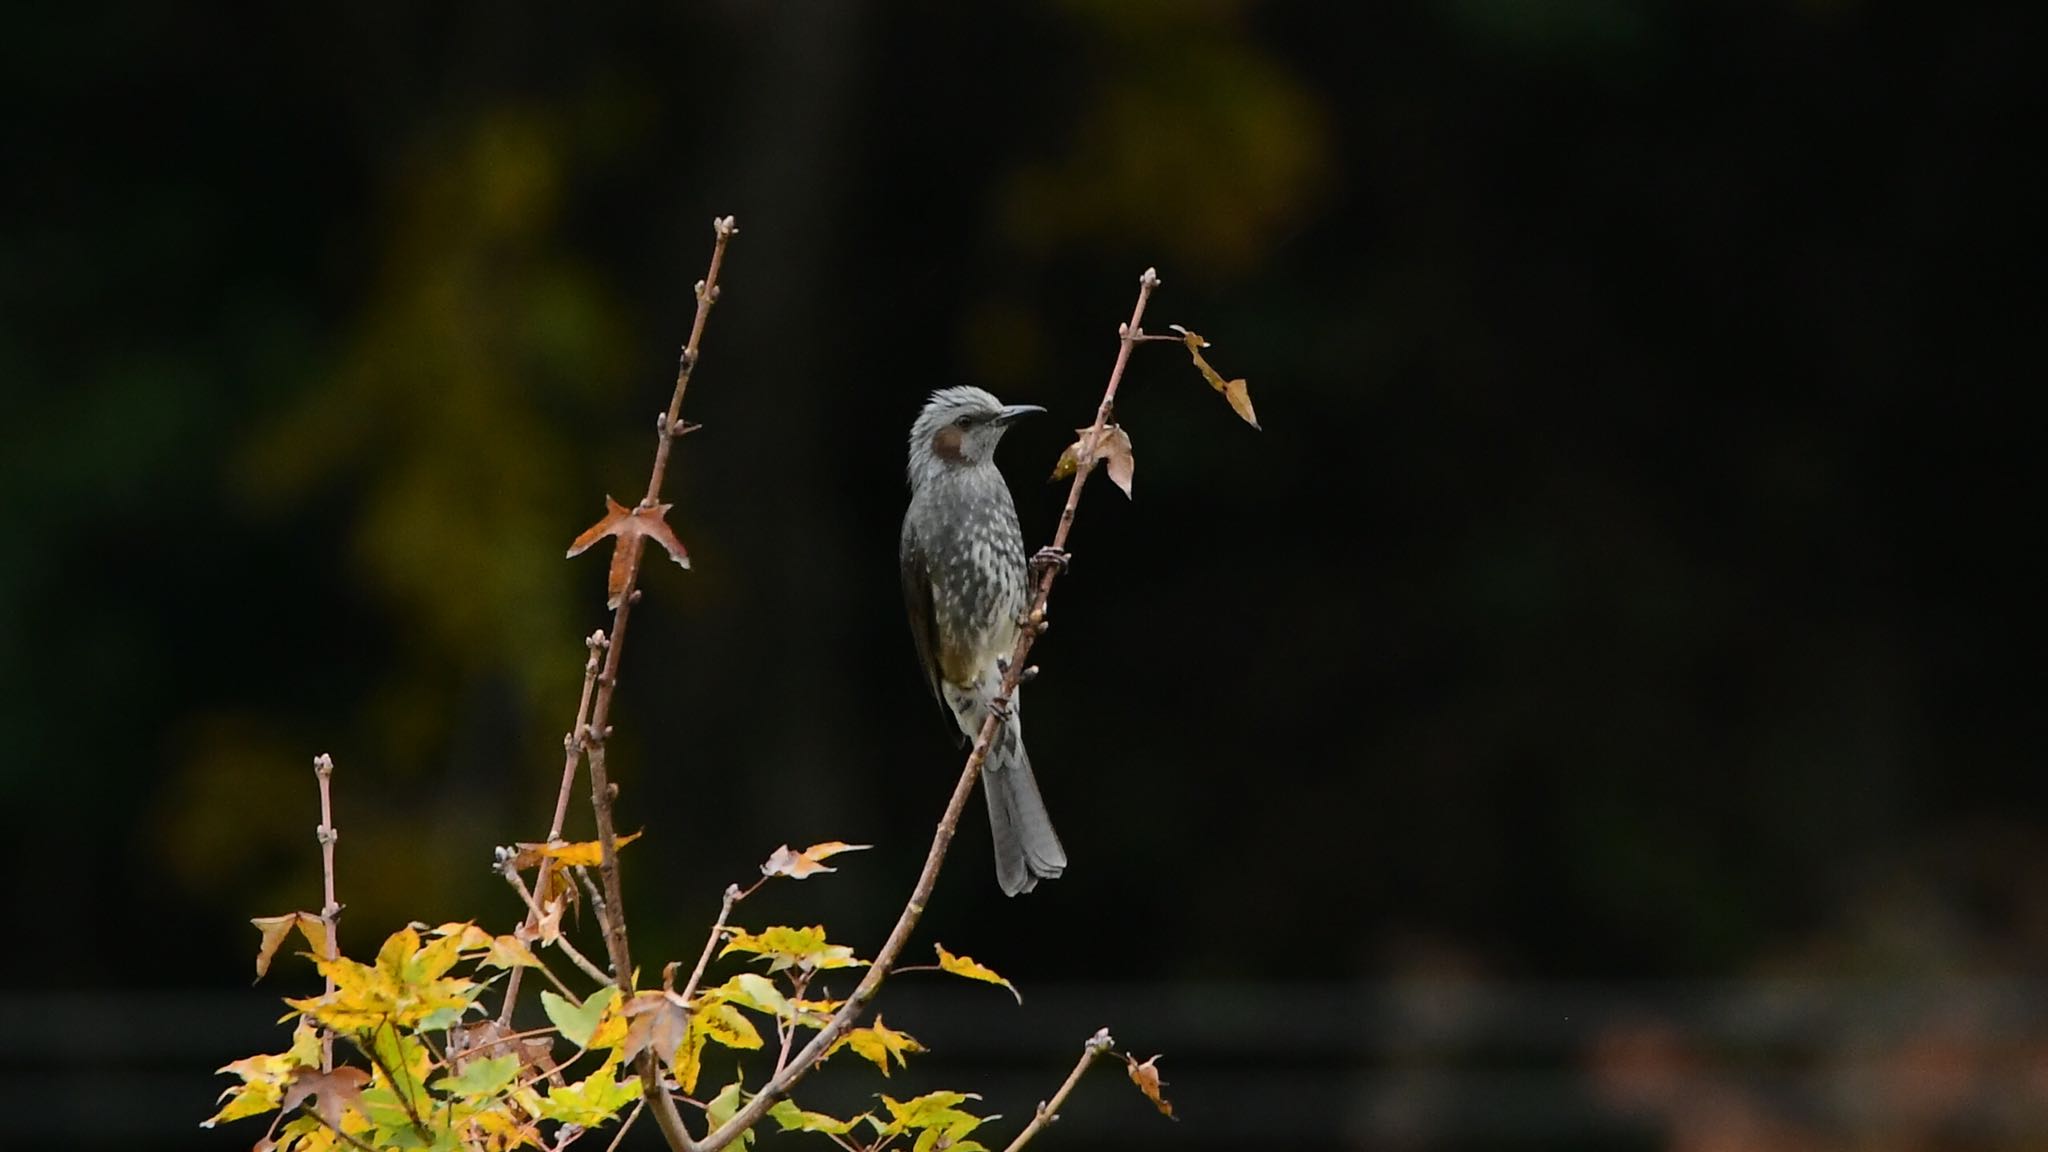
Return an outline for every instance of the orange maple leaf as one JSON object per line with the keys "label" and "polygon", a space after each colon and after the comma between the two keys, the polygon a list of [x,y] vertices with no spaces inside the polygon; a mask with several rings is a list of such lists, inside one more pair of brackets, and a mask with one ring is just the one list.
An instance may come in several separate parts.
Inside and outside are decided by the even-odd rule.
{"label": "orange maple leaf", "polygon": [[645,540],[652,539],[661,545],[675,562],[686,569],[691,566],[687,551],[665,520],[670,504],[626,508],[606,496],[607,514],[574,540],[567,553],[568,558],[577,556],[605,537],[616,538],[607,584],[607,608],[616,609],[625,593],[627,582],[635,569]]}

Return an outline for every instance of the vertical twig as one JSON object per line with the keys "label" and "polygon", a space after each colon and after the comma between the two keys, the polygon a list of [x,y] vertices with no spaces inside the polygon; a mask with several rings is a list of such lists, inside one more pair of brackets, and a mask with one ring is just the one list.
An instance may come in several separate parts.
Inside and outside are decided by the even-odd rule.
{"label": "vertical twig", "polygon": [[[593,809],[600,845],[600,871],[608,914],[602,922],[612,972],[621,989],[630,992],[634,981],[617,854],[617,840],[612,808],[615,793],[608,776],[606,753],[611,730],[610,715],[631,609],[639,597],[637,582],[641,549],[632,547],[607,646],[596,680],[588,721],[578,730],[580,750],[588,762]],[[718,281],[728,244],[738,232],[733,216],[714,219],[715,241],[706,276],[695,285],[696,308],[688,341],[683,349],[669,406],[657,417],[657,447],[642,508],[657,507],[674,441],[692,429],[680,416],[684,397],[696,363],[709,314],[719,295]],[[685,1152],[695,1146],[661,1080],[659,1062],[652,1051],[643,1053],[638,1065],[645,1097],[669,1146]]]}
{"label": "vertical twig", "polygon": [[[320,917],[324,926],[324,958],[331,962],[338,957],[338,919],[341,909],[336,897],[335,846],[339,836],[332,817],[331,792],[331,778],[334,765],[330,754],[322,753],[314,758],[313,764],[319,791],[321,822],[315,832],[322,854],[324,900]],[[331,1072],[333,1068],[333,1035],[331,1030],[322,1030],[322,1072]],[[330,974],[325,980],[325,994],[331,997],[335,990],[334,979]]]}
{"label": "vertical twig", "polygon": [[[606,751],[610,730],[609,720],[631,609],[637,601],[640,550],[634,550],[618,600],[610,640],[597,685],[585,738],[593,802],[600,843],[600,870],[607,902],[613,910],[605,927],[613,974],[624,988],[632,982],[630,947],[623,909],[612,808],[613,792],[607,773]],[[680,421],[681,406],[697,360],[708,315],[719,294],[717,281],[730,238],[738,232],[732,216],[713,221],[716,237],[707,275],[695,285],[697,305],[689,339],[682,353],[670,405],[657,421],[657,450],[642,508],[657,505],[673,443],[688,427]]]}
{"label": "vertical twig", "polygon": [[[580,762],[584,751],[584,743],[595,686],[601,666],[598,653],[609,643],[601,628],[586,638],[587,655],[581,692],[574,723],[564,738],[565,758],[557,800],[546,843],[552,843],[561,837]],[[501,1027],[510,1028],[522,981],[523,967],[514,967],[508,977],[503,1003],[498,1021]],[[552,857],[543,858],[535,883],[537,890],[544,892],[556,864]]]}
{"label": "vertical twig", "polygon": [[1097,1057],[1113,1048],[1114,1042],[1107,1029],[1103,1027],[1085,1043],[1083,1054],[1066,1079],[1051,1099],[1039,1105],[1032,1120],[1022,1132],[1005,1148],[1004,1152],[1019,1152],[1044,1128],[1058,1119],[1059,1110],[1082,1076]]}
{"label": "vertical twig", "polygon": [[[1096,441],[1111,418],[1116,393],[1135,344],[1142,335],[1141,320],[1152,292],[1161,282],[1154,268],[1148,267],[1140,278],[1140,289],[1130,321],[1121,327],[1119,351],[1090,431]],[[1098,459],[1093,453],[1082,453],[1074,476],[1050,548],[1063,552],[1071,528],[1084,484],[1096,466]],[[1011,664],[1013,674],[1005,678],[1003,697],[1006,701],[1018,682],[1014,671],[1021,667],[1021,657],[1028,649],[1033,629],[1024,629],[1020,634],[1018,647]],[[1041,612],[1059,568],[1049,565],[1041,577],[1033,612]],[[983,738],[992,735],[992,728],[985,726]],[[1094,442],[1085,437],[1083,442]]]}
{"label": "vertical twig", "polygon": [[[896,924],[853,992],[816,1036],[737,1113],[695,1145],[672,1144],[679,1149],[717,1152],[761,1120],[772,1106],[821,1059],[842,1034],[858,1020],[891,970],[925,909],[962,814],[1006,709],[992,707],[980,730],[937,829],[923,867]],[[1117,390],[1141,330],[1140,325],[1151,294],[1160,282],[1155,269],[1147,268],[1139,279],[1140,288],[1131,318],[1119,329],[1120,346],[1091,430],[1098,437],[1109,420]],[[1025,673],[1027,653],[1046,626],[1045,607],[1061,566],[1045,565],[1026,618],[1030,626],[1021,628],[997,698],[1007,703]],[[1050,548],[1063,553],[1084,484],[1097,463],[1089,453],[1080,460]]]}
{"label": "vertical twig", "polygon": [[686,1004],[694,994],[704,974],[736,904],[761,885],[758,879],[754,885],[743,891],[736,883],[729,885],[723,896],[720,911],[698,960],[688,978],[680,997]]}

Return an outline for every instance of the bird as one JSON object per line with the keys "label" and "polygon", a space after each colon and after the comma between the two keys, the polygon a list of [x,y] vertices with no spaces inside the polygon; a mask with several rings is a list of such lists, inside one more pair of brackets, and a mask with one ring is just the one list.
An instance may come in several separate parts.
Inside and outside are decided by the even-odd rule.
{"label": "bird", "polygon": [[[978,735],[1000,690],[1029,598],[1030,573],[1013,498],[993,459],[997,446],[1014,420],[1045,410],[1032,404],[1006,405],[982,388],[961,385],[932,392],[909,432],[907,473],[910,495],[901,530],[899,562],[910,627],[929,687],[969,741]],[[1049,817],[1023,743],[1018,693],[1013,693],[983,766],[981,778],[989,813],[999,886],[1009,897],[1033,890],[1040,880],[1060,877],[1068,860]]]}

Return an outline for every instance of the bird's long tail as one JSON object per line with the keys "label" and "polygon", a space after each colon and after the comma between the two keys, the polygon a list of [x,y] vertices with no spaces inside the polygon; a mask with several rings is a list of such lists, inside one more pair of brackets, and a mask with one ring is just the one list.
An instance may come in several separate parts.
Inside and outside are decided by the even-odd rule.
{"label": "bird's long tail", "polygon": [[1006,896],[1031,891],[1039,879],[1059,878],[1068,861],[1043,801],[1022,739],[1020,718],[1013,714],[1000,730],[983,770],[984,793],[988,804],[999,883]]}

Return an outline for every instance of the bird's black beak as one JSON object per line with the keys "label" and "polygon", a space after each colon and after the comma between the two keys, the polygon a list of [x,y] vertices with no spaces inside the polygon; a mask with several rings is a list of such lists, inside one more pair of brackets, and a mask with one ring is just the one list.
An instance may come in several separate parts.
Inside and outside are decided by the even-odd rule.
{"label": "bird's black beak", "polygon": [[1007,405],[1000,409],[992,422],[999,426],[1006,425],[1023,416],[1036,413],[1042,413],[1047,411],[1041,406],[1025,404]]}

